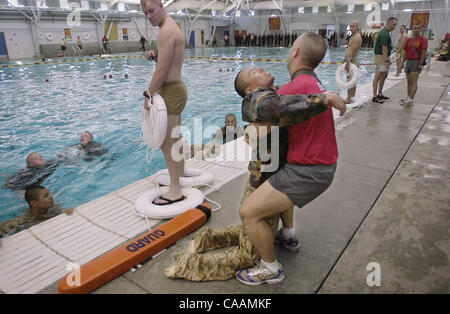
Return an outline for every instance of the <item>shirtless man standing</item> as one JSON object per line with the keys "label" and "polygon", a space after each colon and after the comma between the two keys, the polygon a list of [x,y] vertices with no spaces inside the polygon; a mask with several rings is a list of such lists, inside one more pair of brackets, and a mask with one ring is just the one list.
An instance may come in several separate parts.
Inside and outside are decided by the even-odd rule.
{"label": "shirtless man standing", "polygon": [[165,10],[161,0],[141,0],[142,9],[146,17],[153,26],[159,26],[159,31],[157,41],[157,51],[150,50],[147,54],[147,59],[156,61],[157,65],[148,90],[144,93],[146,97],[145,99],[144,108],[149,110],[149,102],[154,94],[158,93],[163,97],[167,110],[168,120],[166,138],[161,148],[166,162],[170,177],[170,187],[168,192],[153,201],[154,204],[161,205],[166,205],[183,199],[183,196],[179,181],[180,176],[184,176],[184,160],[176,161],[172,158],[171,152],[172,146],[179,140],[180,134],[172,135],[172,130],[181,125],[181,114],[187,102],[187,90],[185,85],[181,79],[181,71],[184,59],[184,49],[185,39],[178,26]]}
{"label": "shirtless man standing", "polygon": [[406,25],[401,25],[400,28],[400,35],[397,41],[395,51],[397,54],[396,61],[397,69],[397,73],[394,75],[397,77],[399,76],[402,70],[402,59],[405,55],[405,50],[404,52],[403,48],[408,38],[408,36],[406,33]]}
{"label": "shirtless man standing", "polygon": [[[359,25],[357,20],[350,22],[350,28],[352,35],[349,41],[348,46],[346,50],[346,55],[344,61],[346,65],[345,69],[348,73],[350,69],[350,63],[355,64],[359,68],[360,63],[358,59],[358,54],[362,44],[362,38],[359,32]],[[346,104],[349,104],[353,102],[353,98],[356,93],[356,86],[351,88],[347,91],[347,95]]]}

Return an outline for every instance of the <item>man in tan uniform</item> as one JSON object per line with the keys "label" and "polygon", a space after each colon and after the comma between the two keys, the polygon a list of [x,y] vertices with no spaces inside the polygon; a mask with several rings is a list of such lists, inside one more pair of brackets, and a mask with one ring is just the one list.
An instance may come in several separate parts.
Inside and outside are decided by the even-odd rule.
{"label": "man in tan uniform", "polygon": [[401,72],[402,68],[402,59],[405,55],[403,48],[405,44],[408,37],[406,33],[406,26],[401,24],[400,29],[400,36],[397,41],[395,49],[396,54],[397,52],[396,62],[397,68],[397,72],[395,76],[398,77]]}
{"label": "man in tan uniform", "polygon": [[170,177],[170,187],[168,192],[152,202],[158,205],[165,205],[180,201],[184,198],[180,187],[179,178],[184,175],[184,160],[176,161],[171,154],[172,147],[180,138],[180,134],[172,134],[172,130],[181,125],[181,114],[187,102],[187,90],[185,85],[181,78],[181,71],[184,59],[184,47],[185,39],[178,26],[165,10],[161,0],[141,0],[142,9],[146,17],[153,26],[159,26],[159,31],[157,41],[157,51],[150,50],[147,55],[147,59],[156,61],[157,63],[150,85],[144,94],[145,98],[144,109],[149,109],[149,102],[154,94],[158,93],[163,97],[167,110],[168,117],[166,138],[161,147],[167,166]]}

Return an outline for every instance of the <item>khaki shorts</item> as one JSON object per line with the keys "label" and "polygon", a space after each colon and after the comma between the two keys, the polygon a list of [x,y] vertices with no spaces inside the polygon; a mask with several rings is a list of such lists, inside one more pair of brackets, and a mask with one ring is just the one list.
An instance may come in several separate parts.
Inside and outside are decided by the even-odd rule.
{"label": "khaki shorts", "polygon": [[375,55],[376,72],[388,72],[389,67],[387,65],[383,56],[384,55]]}
{"label": "khaki shorts", "polygon": [[183,81],[165,81],[162,86],[158,92],[164,99],[167,110],[167,115],[180,115],[184,108],[186,104],[187,100],[187,89]]}

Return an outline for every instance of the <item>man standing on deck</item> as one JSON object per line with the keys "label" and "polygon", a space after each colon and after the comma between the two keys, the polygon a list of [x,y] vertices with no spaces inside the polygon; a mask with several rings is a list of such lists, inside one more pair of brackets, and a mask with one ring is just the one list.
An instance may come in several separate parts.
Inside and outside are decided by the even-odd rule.
{"label": "man standing on deck", "polygon": [[390,17],[387,21],[385,26],[379,33],[376,39],[374,49],[375,58],[375,62],[376,66],[374,79],[372,84],[373,88],[373,95],[372,102],[379,103],[383,103],[384,101],[390,98],[382,94],[384,83],[388,75],[389,70],[389,66],[391,65],[390,57],[392,49],[392,44],[391,37],[389,33],[394,30],[397,24],[398,19],[394,17]]}
{"label": "man standing on deck", "polygon": [[404,65],[407,82],[407,89],[408,97],[400,100],[400,105],[413,105],[413,100],[417,91],[417,87],[419,75],[422,70],[423,64],[427,54],[428,44],[428,40],[423,36],[421,34],[422,27],[421,24],[414,24],[413,27],[413,38],[408,38],[404,46],[405,54],[402,61],[402,68]]}
{"label": "man standing on deck", "polygon": [[407,34],[406,33],[406,25],[401,25],[400,28],[400,35],[397,41],[395,52],[397,53],[396,62],[397,68],[397,72],[395,76],[397,77],[400,75],[402,68],[402,60],[405,54],[405,52],[403,49],[405,43],[408,38]]}
{"label": "man standing on deck", "polygon": [[[362,38],[359,32],[359,25],[357,20],[350,22],[350,28],[352,35],[349,41],[348,46],[346,50],[346,55],[344,61],[346,64],[345,69],[347,73],[350,71],[350,63],[354,64],[359,68],[360,63],[358,59],[358,54],[362,44]],[[347,95],[346,104],[349,104],[353,102],[353,98],[356,93],[356,85],[347,91]]]}
{"label": "man standing on deck", "polygon": [[181,125],[181,114],[187,102],[187,90],[185,85],[181,79],[181,71],[184,59],[184,51],[185,39],[178,26],[165,10],[161,0],[141,0],[142,9],[146,17],[153,26],[159,26],[159,31],[157,41],[157,51],[150,50],[147,55],[147,59],[156,61],[157,65],[148,90],[144,92],[145,98],[144,108],[149,110],[149,103],[152,97],[155,93],[159,93],[165,101],[168,116],[166,137],[161,147],[167,166],[170,178],[170,187],[168,192],[152,202],[157,205],[167,205],[184,199],[179,181],[180,176],[184,176],[184,160],[179,161],[175,161],[172,157],[171,153],[172,147],[180,138],[179,134],[173,135],[172,130]]}

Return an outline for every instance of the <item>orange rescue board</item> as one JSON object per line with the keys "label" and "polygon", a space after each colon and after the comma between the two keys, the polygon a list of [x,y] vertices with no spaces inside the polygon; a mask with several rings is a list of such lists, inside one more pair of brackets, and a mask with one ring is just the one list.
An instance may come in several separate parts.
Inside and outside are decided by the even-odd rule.
{"label": "orange rescue board", "polygon": [[81,266],[79,270],[79,281],[76,285],[67,278],[74,275],[70,273],[62,278],[58,285],[58,291],[62,294],[79,294],[88,293],[103,285],[127,271],[136,265],[148,259],[198,228],[204,224],[210,216],[211,210],[210,205],[204,203],[194,208],[189,210],[147,233]]}

